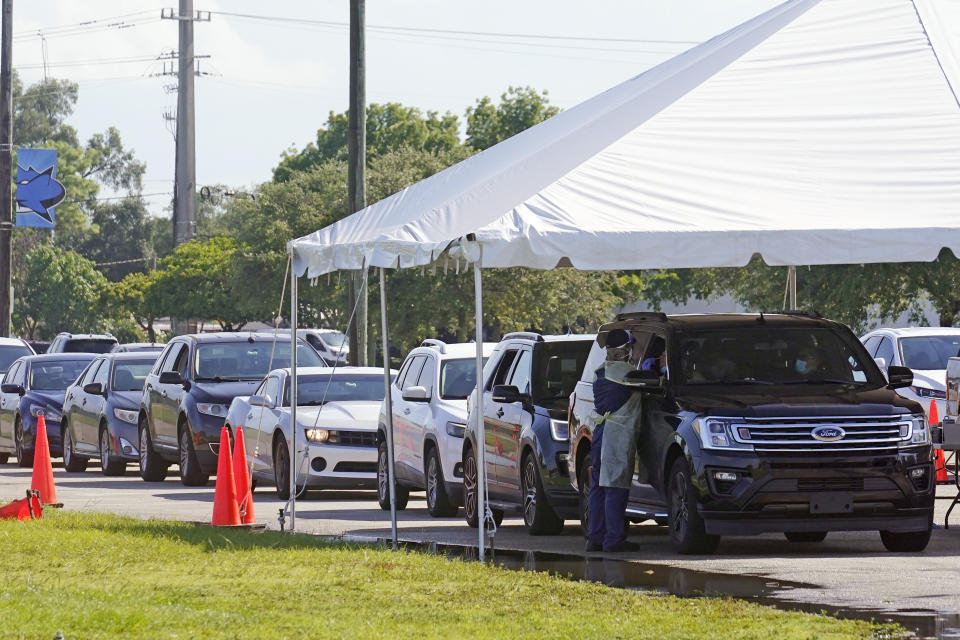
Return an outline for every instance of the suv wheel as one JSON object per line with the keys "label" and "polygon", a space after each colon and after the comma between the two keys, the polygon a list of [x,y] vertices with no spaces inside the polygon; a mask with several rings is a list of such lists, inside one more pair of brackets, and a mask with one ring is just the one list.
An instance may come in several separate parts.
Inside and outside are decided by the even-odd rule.
{"label": "suv wheel", "polygon": [[478,483],[477,464],[475,454],[471,447],[466,453],[463,466],[464,474],[464,513],[466,522],[470,527],[475,528],[478,526]]}
{"label": "suv wheel", "polygon": [[188,424],[184,423],[181,427],[179,441],[179,455],[180,477],[183,486],[204,486],[208,483],[209,475],[204,473],[201,468],[190,435],[190,429]]}
{"label": "suv wheel", "polygon": [[144,481],[153,482],[159,482],[164,480],[167,474],[168,468],[168,464],[153,450],[146,418],[142,418],[139,427],[139,472],[140,476]]}
{"label": "suv wheel", "polygon": [[62,437],[63,457],[64,467],[67,472],[81,472],[85,471],[88,463],[88,459],[84,457],[78,456],[74,453],[72,439],[68,426],[65,423],[62,432]]}
{"label": "suv wheel", "polygon": [[126,463],[123,458],[111,456],[110,451],[110,435],[106,426],[101,424],[99,439],[100,463],[103,476],[120,476],[125,473]]}
{"label": "suv wheel", "polygon": [[15,421],[15,450],[18,467],[25,468],[31,467],[33,463],[34,453],[27,451],[23,443],[23,432],[21,420],[18,415]]}
{"label": "suv wheel", "polygon": [[[382,439],[378,446],[377,479],[377,492],[378,502],[382,510],[390,510],[389,479],[389,473],[387,443]],[[402,510],[406,508],[409,498],[409,489],[400,485],[395,479],[395,501],[397,510]]]}
{"label": "suv wheel", "polygon": [[924,550],[928,544],[931,536],[932,522],[932,513],[930,522],[925,530],[913,532],[898,532],[880,531],[881,540],[886,549],[891,552],[919,552]]}
{"label": "suv wheel", "polygon": [[446,489],[441,463],[436,447],[431,447],[428,452],[425,476],[426,498],[428,511],[432,517],[447,517],[455,515],[458,507],[450,502]]}
{"label": "suv wheel", "polygon": [[715,551],[719,543],[719,536],[705,534],[704,522],[697,509],[697,492],[691,481],[690,473],[686,460],[681,456],[676,459],[671,467],[669,479],[669,531],[672,544],[677,552],[683,554],[709,554]]}
{"label": "suv wheel", "polygon": [[587,457],[578,473],[578,478],[580,521],[582,531],[584,538],[587,538],[589,533],[589,511],[588,507],[589,501],[589,492],[592,486],[592,476],[591,471],[592,467],[589,463],[589,451]]}
{"label": "suv wheel", "polygon": [[784,534],[787,540],[792,543],[815,543],[823,541],[827,537],[827,532],[823,531],[824,532],[785,532]]}
{"label": "suv wheel", "polygon": [[523,513],[524,523],[531,535],[556,535],[562,530],[564,523],[557,515],[549,503],[542,485],[536,458],[532,453],[528,453],[524,458],[522,469],[521,481],[523,500]]}

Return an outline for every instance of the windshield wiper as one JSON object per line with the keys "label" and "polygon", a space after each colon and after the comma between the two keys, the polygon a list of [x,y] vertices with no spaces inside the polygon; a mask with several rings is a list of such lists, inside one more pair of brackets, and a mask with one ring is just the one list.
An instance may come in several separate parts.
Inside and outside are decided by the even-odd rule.
{"label": "windshield wiper", "polygon": [[814,378],[812,379],[804,379],[783,381],[781,384],[787,385],[804,384],[834,384],[854,386],[861,386],[869,383],[863,381],[856,381],[827,378]]}
{"label": "windshield wiper", "polygon": [[748,378],[743,378],[741,379],[727,379],[717,380],[699,381],[687,382],[688,385],[707,385],[730,384],[743,384],[762,385],[769,386],[777,383],[768,380]]}
{"label": "windshield wiper", "polygon": [[195,378],[195,381],[200,382],[208,381],[219,382],[217,383],[224,382],[241,381],[241,378],[231,377],[214,376],[212,377],[199,377]]}

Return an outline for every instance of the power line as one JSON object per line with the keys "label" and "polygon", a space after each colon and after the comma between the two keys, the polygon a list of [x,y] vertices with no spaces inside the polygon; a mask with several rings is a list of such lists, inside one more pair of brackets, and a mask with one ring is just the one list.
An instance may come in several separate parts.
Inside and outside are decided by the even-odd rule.
{"label": "power line", "polygon": [[[25,40],[42,37],[53,38],[112,30],[118,30],[133,27],[143,23],[159,22],[159,17],[155,16],[156,10],[145,10],[137,12],[73,23],[46,27],[20,32],[14,35],[14,40]],[[122,18],[140,17],[137,22],[127,22]]]}

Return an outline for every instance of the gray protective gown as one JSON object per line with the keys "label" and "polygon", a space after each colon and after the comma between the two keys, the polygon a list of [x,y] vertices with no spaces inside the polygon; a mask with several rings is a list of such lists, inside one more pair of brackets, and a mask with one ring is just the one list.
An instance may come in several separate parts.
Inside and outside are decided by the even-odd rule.
{"label": "gray protective gown", "polygon": [[[634,392],[623,406],[617,410],[604,415],[604,429],[601,450],[601,468],[599,480],[599,486],[630,489],[634,469],[642,416],[642,393]],[[610,381],[624,386],[637,388],[641,385],[626,379],[626,374],[636,368],[628,363],[607,361],[605,365],[605,377]]]}

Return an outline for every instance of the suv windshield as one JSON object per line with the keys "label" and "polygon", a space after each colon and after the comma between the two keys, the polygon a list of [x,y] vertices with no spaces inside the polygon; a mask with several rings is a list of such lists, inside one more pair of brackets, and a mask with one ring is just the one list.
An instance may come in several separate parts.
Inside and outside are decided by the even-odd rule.
{"label": "suv windshield", "polygon": [[912,369],[927,370],[939,370],[946,369],[948,358],[960,355],[960,334],[955,335],[943,335],[901,338],[900,342],[904,366]]}
{"label": "suv windshield", "polygon": [[131,361],[127,360],[115,362],[111,389],[115,391],[142,391],[146,378],[155,363],[155,359],[133,360]]}
{"label": "suv windshield", "polygon": [[63,351],[71,353],[108,353],[118,344],[116,340],[106,339],[70,339],[65,342]]}
{"label": "suv windshield", "polygon": [[[476,358],[463,358],[443,361],[441,365],[440,378],[440,397],[444,399],[466,399],[476,386]],[[484,357],[483,361],[485,365],[488,359]]]}
{"label": "suv windshield", "polygon": [[[203,343],[198,345],[195,363],[195,372],[197,381],[208,380],[218,381],[237,380],[262,380],[271,369],[290,367],[290,340],[277,340],[275,348],[273,341],[262,341],[250,342],[245,340],[241,342],[223,342]],[[297,349],[298,367],[326,366],[324,362],[312,347],[299,341]]]}
{"label": "suv windshield", "polygon": [[33,355],[33,352],[25,346],[10,345],[0,347],[0,373],[5,373],[14,361],[23,356]]}
{"label": "suv windshield", "polygon": [[332,332],[326,333],[327,332],[319,334],[320,339],[327,345],[335,350],[339,349],[342,344],[345,348],[349,348],[349,343],[346,338],[346,335],[340,332]]}
{"label": "suv windshield", "polygon": [[[360,401],[372,401],[379,402],[384,399],[384,379],[382,375],[373,374],[367,375],[332,375],[299,376],[297,385],[298,395],[297,402],[298,406],[320,405],[329,402]],[[284,394],[283,406],[289,406],[290,382],[288,378]]]}
{"label": "suv windshield", "polygon": [[67,360],[61,361],[37,362],[32,364],[30,370],[29,389],[34,390],[54,391],[64,390],[76,380],[89,363],[89,360]]}
{"label": "suv windshield", "polygon": [[676,377],[679,384],[868,384],[881,386],[886,383],[861,344],[846,340],[839,332],[823,327],[798,328],[752,326],[733,328],[684,332],[678,336],[679,368]]}

